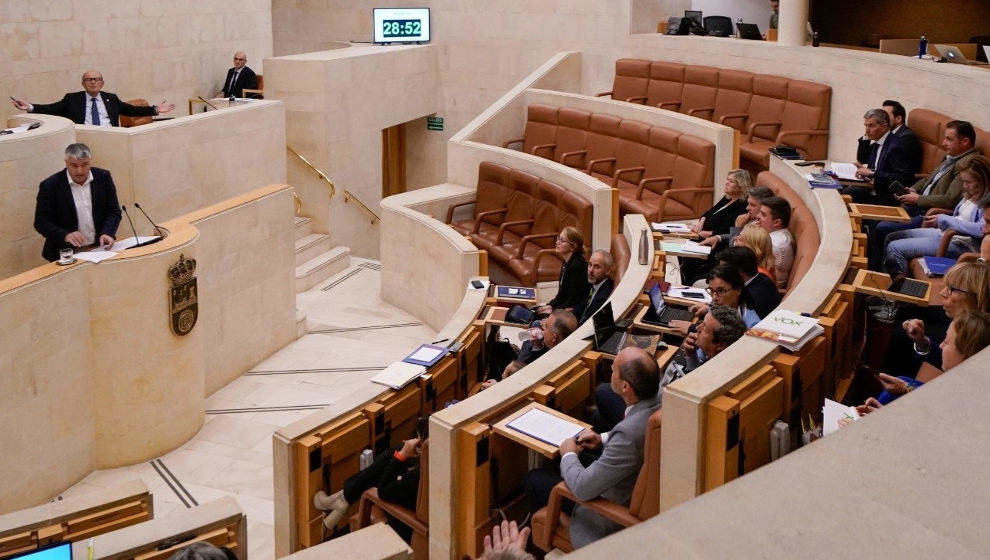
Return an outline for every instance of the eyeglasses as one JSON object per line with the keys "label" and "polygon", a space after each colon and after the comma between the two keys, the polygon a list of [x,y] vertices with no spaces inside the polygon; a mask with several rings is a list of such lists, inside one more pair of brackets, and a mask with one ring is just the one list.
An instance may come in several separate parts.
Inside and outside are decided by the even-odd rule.
{"label": "eyeglasses", "polygon": [[95,83],[99,82],[103,82],[103,77],[98,77],[100,78],[83,78],[82,82],[91,82]]}
{"label": "eyeglasses", "polygon": [[954,287],[944,283],[944,290],[948,290],[950,293],[953,292],[969,295],[974,295],[973,292],[959,288]]}
{"label": "eyeglasses", "polygon": [[571,242],[565,239],[559,237],[556,239],[556,243],[571,243]]}
{"label": "eyeglasses", "polygon": [[234,57],[233,60],[236,61],[246,61],[246,58],[240,58]]}
{"label": "eyeglasses", "polygon": [[709,287],[705,289],[709,294],[714,295],[718,295],[720,296],[726,294],[736,289],[732,288],[714,288]]}

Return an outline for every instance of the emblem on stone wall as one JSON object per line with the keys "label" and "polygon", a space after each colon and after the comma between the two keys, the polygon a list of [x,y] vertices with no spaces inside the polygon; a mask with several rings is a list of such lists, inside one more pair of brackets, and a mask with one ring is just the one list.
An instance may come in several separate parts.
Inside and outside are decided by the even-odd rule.
{"label": "emblem on stone wall", "polygon": [[181,253],[178,262],[171,266],[168,271],[168,276],[171,282],[169,297],[171,329],[174,333],[181,336],[189,333],[196,323],[198,316],[197,277],[195,277],[196,263],[195,259],[187,259]]}

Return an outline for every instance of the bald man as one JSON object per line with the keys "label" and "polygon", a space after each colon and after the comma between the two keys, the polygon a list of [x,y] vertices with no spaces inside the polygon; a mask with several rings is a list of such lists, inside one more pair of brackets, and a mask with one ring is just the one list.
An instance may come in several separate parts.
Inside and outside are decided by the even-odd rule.
{"label": "bald man", "polygon": [[250,67],[246,66],[247,60],[246,52],[238,51],[233,55],[233,62],[234,66],[228,70],[220,96],[225,97],[232,97],[244,98],[243,89],[258,89],[258,82],[256,74]]}
{"label": "bald man", "polygon": [[75,123],[97,126],[119,126],[118,117],[122,115],[130,117],[155,116],[173,110],[176,105],[163,101],[158,106],[135,106],[121,101],[118,96],[112,93],[103,92],[104,80],[101,72],[94,70],[84,72],[82,79],[83,91],[68,93],[60,101],[50,104],[33,104],[17,99],[11,98],[13,104],[16,108],[32,113],[46,114],[66,117]]}

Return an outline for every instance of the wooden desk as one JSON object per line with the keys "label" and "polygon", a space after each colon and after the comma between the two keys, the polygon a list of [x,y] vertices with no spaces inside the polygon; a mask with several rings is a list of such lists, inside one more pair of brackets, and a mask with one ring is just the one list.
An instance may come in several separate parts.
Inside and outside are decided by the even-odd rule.
{"label": "wooden desk", "polygon": [[498,306],[493,306],[488,308],[484,311],[483,318],[484,323],[488,325],[492,325],[514,327],[522,329],[526,329],[530,328],[529,325],[507,321],[505,318],[509,308]]}
{"label": "wooden desk", "polygon": [[546,457],[552,459],[558,457],[558,448],[552,445],[527,435],[508,427],[508,423],[533,409],[538,409],[550,414],[577,424],[585,428],[591,428],[589,424],[575,419],[555,410],[534,402],[527,405],[502,419],[492,426],[493,432],[518,443],[541,454]]}
{"label": "wooden desk", "polygon": [[[672,246],[664,248],[665,243],[666,244],[682,246],[685,243],[662,238],[658,239],[654,236],[654,245],[656,250],[665,255],[671,255],[686,258],[707,259],[709,255],[691,252],[686,252]],[[682,239],[681,241],[687,241]]]}
{"label": "wooden desk", "polygon": [[648,311],[648,307],[644,306],[635,314],[632,322],[632,326],[638,329],[663,334],[674,336],[682,338],[686,335],[676,330],[670,328],[643,322],[643,318]]}
{"label": "wooden desk", "polygon": [[888,274],[868,270],[860,269],[857,273],[853,284],[855,291],[863,294],[880,297],[885,299],[910,303],[921,306],[928,306],[931,296],[931,283],[921,280],[917,280],[927,284],[927,288],[923,297],[919,298],[896,292],[886,291],[892,280]]}
{"label": "wooden desk", "polygon": [[872,220],[896,222],[901,223],[907,223],[911,221],[911,217],[903,207],[867,204],[850,203],[848,206],[851,212],[859,215],[863,218]]}
{"label": "wooden desk", "polygon": [[696,240],[700,238],[700,234],[694,233],[665,232],[653,229],[651,225],[651,229],[654,239],[663,239],[664,236],[672,238]]}

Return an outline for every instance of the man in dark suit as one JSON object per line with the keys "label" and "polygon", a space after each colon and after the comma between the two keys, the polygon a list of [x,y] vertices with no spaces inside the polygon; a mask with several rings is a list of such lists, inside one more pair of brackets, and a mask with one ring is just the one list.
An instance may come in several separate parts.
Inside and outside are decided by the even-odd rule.
{"label": "man in dark suit", "polygon": [[68,145],[65,152],[66,169],[57,172],[40,183],[37,199],[34,227],[46,239],[42,254],[49,261],[57,260],[61,249],[72,247],[79,248],[98,244],[104,248],[113,244],[121,215],[114,184],[109,171],[91,166],[91,149],[83,143]]}
{"label": "man in dark suit", "polygon": [[234,54],[233,60],[234,66],[228,70],[220,96],[225,98],[232,96],[240,98],[244,98],[243,89],[257,89],[258,83],[257,77],[255,73],[251,68],[246,66],[247,58],[245,53],[239,51]]}
{"label": "man in dark suit", "polygon": [[759,272],[755,254],[748,246],[729,247],[717,255],[718,261],[738,270],[745,283],[741,297],[741,302],[747,307],[755,311],[761,320],[780,304],[782,296],[775,284],[774,280]]}
{"label": "man in dark suit", "polygon": [[[882,107],[888,114],[890,121],[891,134],[898,137],[907,155],[908,166],[907,170],[910,174],[909,183],[914,181],[914,175],[920,172],[923,156],[921,143],[914,132],[906,124],[906,111],[903,105],[895,100],[884,100]],[[903,185],[908,187],[908,182]]]}
{"label": "man in dark suit", "polygon": [[911,160],[910,148],[905,144],[906,140],[891,133],[890,118],[887,112],[881,109],[872,109],[864,115],[865,136],[872,142],[868,161],[857,170],[856,175],[863,180],[871,180],[873,184],[872,194],[868,187],[848,187],[845,192],[858,201],[869,200],[876,200],[881,203],[892,204],[894,199],[889,190],[890,183],[897,181],[904,185],[913,182],[912,164],[917,167]]}
{"label": "man in dark suit", "polygon": [[[620,351],[613,363],[610,384],[614,392],[621,397],[626,407],[624,418],[606,435],[586,429],[575,438],[567,438],[559,447],[560,458],[559,475],[556,469],[543,468],[530,471],[525,482],[525,488],[534,512],[547,503],[552,488],[562,479],[579,500],[586,501],[601,497],[621,505],[629,504],[643,462],[646,432],[650,416],[661,406],[658,396],[660,373],[656,362],[650,354],[638,347],[629,347]],[[578,504],[571,509],[570,540],[575,549],[617,531],[623,527]],[[600,455],[592,462],[583,454],[585,465],[578,456],[579,450]]]}
{"label": "man in dark suit", "polygon": [[580,325],[589,318],[606,302],[614,288],[614,281],[610,278],[615,267],[613,258],[608,251],[598,250],[593,252],[588,261],[587,270],[588,282],[591,286],[587,297],[572,309]]}
{"label": "man in dark suit", "polygon": [[117,95],[101,91],[104,84],[103,75],[97,71],[91,70],[84,73],[82,80],[84,91],[68,93],[60,101],[50,104],[33,104],[12,98],[13,105],[19,109],[32,113],[48,114],[65,117],[77,124],[84,124],[98,126],[119,126],[119,116],[137,117],[153,116],[173,110],[176,106],[165,101],[156,106],[135,106],[121,101]]}

